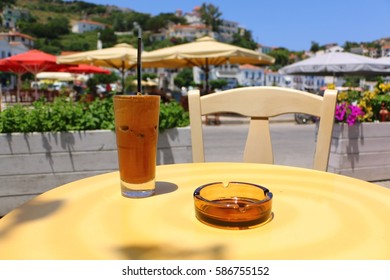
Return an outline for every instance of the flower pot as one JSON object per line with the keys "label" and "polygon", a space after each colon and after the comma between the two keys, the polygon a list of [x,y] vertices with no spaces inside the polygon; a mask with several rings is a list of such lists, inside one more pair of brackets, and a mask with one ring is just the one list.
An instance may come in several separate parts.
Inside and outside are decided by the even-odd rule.
{"label": "flower pot", "polygon": [[368,181],[381,181],[390,179],[390,122],[371,123],[366,122],[362,123],[357,123],[351,126],[344,123],[335,123],[333,131],[333,136],[329,162],[328,171]]}

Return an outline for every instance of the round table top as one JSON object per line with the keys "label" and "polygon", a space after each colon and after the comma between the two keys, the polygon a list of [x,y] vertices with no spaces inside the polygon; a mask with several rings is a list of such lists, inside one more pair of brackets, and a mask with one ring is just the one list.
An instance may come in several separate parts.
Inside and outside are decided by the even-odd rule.
{"label": "round table top", "polygon": [[[118,171],[76,181],[51,190],[33,199],[10,213],[0,220],[0,259],[196,259],[265,259],[269,260],[345,259],[390,259],[390,190],[361,180],[329,173],[300,168],[273,165],[240,163],[196,163],[158,166],[156,173],[157,187],[155,196],[141,199],[129,199],[121,196]],[[230,230],[214,228],[198,221],[195,216],[193,193],[198,186],[217,181],[225,182],[238,181],[255,183],[268,188],[273,194],[273,219],[268,223],[256,228],[244,230]]]}

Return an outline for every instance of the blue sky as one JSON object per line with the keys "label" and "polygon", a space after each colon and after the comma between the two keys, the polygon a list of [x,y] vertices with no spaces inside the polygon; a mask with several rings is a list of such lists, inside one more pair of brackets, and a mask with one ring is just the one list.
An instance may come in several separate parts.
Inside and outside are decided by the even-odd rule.
{"label": "blue sky", "polygon": [[218,7],[222,14],[222,18],[238,22],[242,26],[251,31],[254,39],[261,44],[273,47],[285,47],[291,50],[309,50],[313,40],[321,45],[329,43],[337,43],[342,46],[346,41],[359,42],[368,42],[385,37],[390,37],[390,0],[327,0],[323,1],[303,0],[213,0],[206,1],[195,0],[84,0],[87,2],[99,4],[107,4],[130,8],[136,11],[153,15],[171,12],[180,9],[184,12],[190,12],[195,6],[199,6],[203,3],[211,3]]}

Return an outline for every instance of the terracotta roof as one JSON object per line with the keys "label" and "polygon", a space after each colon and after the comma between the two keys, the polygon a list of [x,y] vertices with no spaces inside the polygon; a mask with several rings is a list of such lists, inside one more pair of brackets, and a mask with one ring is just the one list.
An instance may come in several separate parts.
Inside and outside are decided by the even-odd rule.
{"label": "terracotta roof", "polygon": [[205,25],[176,25],[172,27],[175,29],[205,29],[208,27]]}
{"label": "terracotta roof", "polygon": [[245,64],[238,67],[241,69],[260,69],[262,68],[249,64]]}
{"label": "terracotta roof", "polygon": [[77,51],[62,51],[60,55],[62,56],[69,55],[77,53],[80,53]]}
{"label": "terracotta roof", "polygon": [[30,40],[34,40],[36,39],[32,37],[26,34],[25,34],[18,32],[10,32],[6,33],[0,33],[0,36],[17,36],[25,38]]}
{"label": "terracotta roof", "polygon": [[87,20],[79,20],[78,22],[86,23],[96,25],[106,26],[107,25],[99,22],[98,22]]}

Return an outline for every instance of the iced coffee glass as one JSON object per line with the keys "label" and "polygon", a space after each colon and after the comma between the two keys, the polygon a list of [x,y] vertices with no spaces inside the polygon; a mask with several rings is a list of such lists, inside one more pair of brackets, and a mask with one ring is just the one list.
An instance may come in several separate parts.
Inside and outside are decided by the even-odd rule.
{"label": "iced coffee glass", "polygon": [[123,196],[133,198],[147,197],[153,195],[155,191],[155,179],[156,157],[159,120],[160,96],[140,95],[115,95],[114,100],[115,124],[119,166],[121,191]]}

